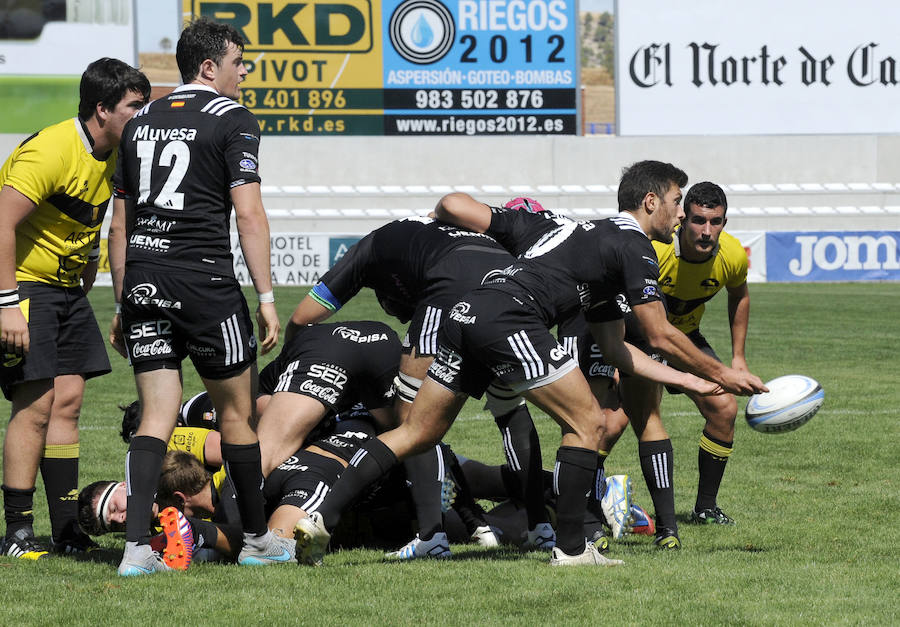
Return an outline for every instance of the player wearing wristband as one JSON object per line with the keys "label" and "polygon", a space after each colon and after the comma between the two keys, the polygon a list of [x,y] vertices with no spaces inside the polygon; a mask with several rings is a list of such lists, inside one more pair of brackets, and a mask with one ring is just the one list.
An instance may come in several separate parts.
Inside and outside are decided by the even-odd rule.
{"label": "player wearing wristband", "polygon": [[190,357],[214,403],[222,435],[222,455],[233,481],[244,534],[244,549],[238,561],[243,564],[269,564],[291,561],[294,545],[280,542],[267,528],[263,507],[259,444],[254,430],[257,344],[249,311],[233,271],[229,227],[232,205],[243,254],[260,301],[257,313],[263,354],[276,346],[280,328],[271,292],[269,228],[261,197],[258,169],[259,125],[252,114],[236,101],[247,70],[243,63],[243,39],[235,28],[200,18],[186,27],[179,39],[175,56],[185,84],[141,110],[125,128],[115,180],[116,195],[109,239],[114,291],[123,312],[114,318],[110,341],[133,364],[143,417],[126,460],[131,515],[126,530],[126,550],[118,571],[122,575],[138,575],[162,570],[149,545],[149,515],[163,457],[181,401],[181,363]]}
{"label": "player wearing wristband", "polygon": [[23,559],[38,559],[48,552],[33,538],[33,495],[39,467],[46,489],[52,533],[51,548],[58,553],[82,552],[97,547],[78,528],[75,520],[79,454],[78,422],[86,379],[107,373],[111,370],[101,334],[85,294],[93,283],[99,255],[100,229],[111,194],[110,179],[117,163],[115,151],[127,121],[148,100],[151,86],[143,74],[121,61],[104,57],[90,64],[82,76],[77,117],[43,129],[21,143],[0,169],[0,386],[13,408],[4,440],[3,489],[6,535],[0,542],[0,553]]}

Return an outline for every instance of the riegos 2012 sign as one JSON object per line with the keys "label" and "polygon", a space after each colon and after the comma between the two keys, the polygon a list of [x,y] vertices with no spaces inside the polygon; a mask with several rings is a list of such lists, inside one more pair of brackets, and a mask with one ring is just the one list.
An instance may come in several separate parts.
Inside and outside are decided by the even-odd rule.
{"label": "riegos 2012 sign", "polygon": [[384,49],[385,129],[386,134],[558,134],[575,132],[577,59],[575,3],[562,0],[458,0],[452,3],[433,0],[384,1],[385,40],[392,44]]}
{"label": "riegos 2012 sign", "polygon": [[265,134],[435,134],[555,134],[576,132],[577,49],[575,3],[559,0],[339,0],[211,2],[184,0],[185,12],[233,24],[246,40],[244,57],[251,72],[242,88],[242,103],[255,112]]}

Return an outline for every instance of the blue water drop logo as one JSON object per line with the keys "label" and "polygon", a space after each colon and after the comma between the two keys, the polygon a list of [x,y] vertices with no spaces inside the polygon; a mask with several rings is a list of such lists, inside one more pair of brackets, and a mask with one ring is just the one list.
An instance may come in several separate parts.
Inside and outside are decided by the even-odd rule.
{"label": "blue water drop logo", "polygon": [[424,12],[421,12],[417,21],[413,26],[411,33],[411,40],[414,45],[420,48],[426,48],[430,46],[434,40],[434,32],[425,17]]}

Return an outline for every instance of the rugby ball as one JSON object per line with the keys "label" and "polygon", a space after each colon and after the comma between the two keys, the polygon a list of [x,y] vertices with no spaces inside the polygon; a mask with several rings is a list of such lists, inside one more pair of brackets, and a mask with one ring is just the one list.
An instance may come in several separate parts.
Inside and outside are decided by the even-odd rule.
{"label": "rugby ball", "polygon": [[817,381],[804,375],[786,375],[772,380],[766,383],[769,392],[751,396],[746,407],[745,414],[747,422],[753,429],[765,433],[777,433],[795,430],[810,420],[821,407],[824,401],[824,391]]}

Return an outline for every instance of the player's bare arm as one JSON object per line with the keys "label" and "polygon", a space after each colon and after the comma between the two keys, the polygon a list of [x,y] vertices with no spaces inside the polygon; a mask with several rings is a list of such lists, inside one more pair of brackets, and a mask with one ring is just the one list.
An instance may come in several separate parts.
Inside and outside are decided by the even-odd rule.
{"label": "player's bare arm", "polygon": [[[247,263],[253,285],[259,295],[271,294],[272,288],[270,257],[270,235],[269,226],[261,198],[261,191],[258,183],[252,182],[232,188],[230,192],[236,218],[236,224],[244,257]],[[268,303],[261,299],[257,312],[257,321],[261,337],[265,333],[260,342],[261,353],[265,354],[272,350],[277,344],[280,331],[280,324],[273,300]]]}
{"label": "player's bare arm", "polygon": [[298,328],[310,324],[322,322],[331,316],[334,312],[318,302],[312,296],[307,295],[296,307],[287,325],[285,333],[285,341],[290,340],[296,332]]}
{"label": "player's bare arm", "polygon": [[687,336],[667,321],[665,310],[660,301],[632,305],[633,312],[640,322],[646,336],[651,345],[679,367],[687,371],[720,384],[726,391],[740,395],[749,395],[767,390],[760,378],[748,372],[735,370],[724,365],[700,351]]}
{"label": "player's bare arm", "polygon": [[630,374],[699,394],[704,395],[721,394],[725,392],[719,384],[701,378],[689,373],[679,371],[652,359],[643,351],[624,341],[624,321],[620,320],[589,324],[591,333],[603,353],[605,359],[619,369]]}
{"label": "player's bare arm", "polygon": [[748,370],[745,355],[745,344],[749,322],[750,298],[748,286],[746,282],[735,288],[727,288],[729,324],[731,329],[732,349],[732,368],[744,371]]}
{"label": "player's bare arm", "polygon": [[443,197],[435,207],[435,215],[437,219],[472,231],[483,233],[487,231],[490,226],[492,213],[489,206],[476,200],[467,194],[460,192],[454,192]]}
{"label": "player's bare arm", "polygon": [[[30,199],[12,187],[5,185],[0,189],[0,293],[9,294],[10,304],[18,288],[16,277],[16,229],[37,207]],[[30,339],[27,323],[18,305],[18,298],[13,305],[0,307],[0,348],[4,352],[20,355],[28,354]]]}
{"label": "player's bare arm", "polygon": [[123,334],[121,326],[121,318],[119,310],[122,299],[122,289],[125,266],[127,239],[126,227],[129,215],[133,210],[133,201],[121,198],[113,198],[113,209],[108,236],[108,254],[115,301],[117,305],[116,310],[111,322],[109,337],[109,342],[120,355],[127,357]]}

